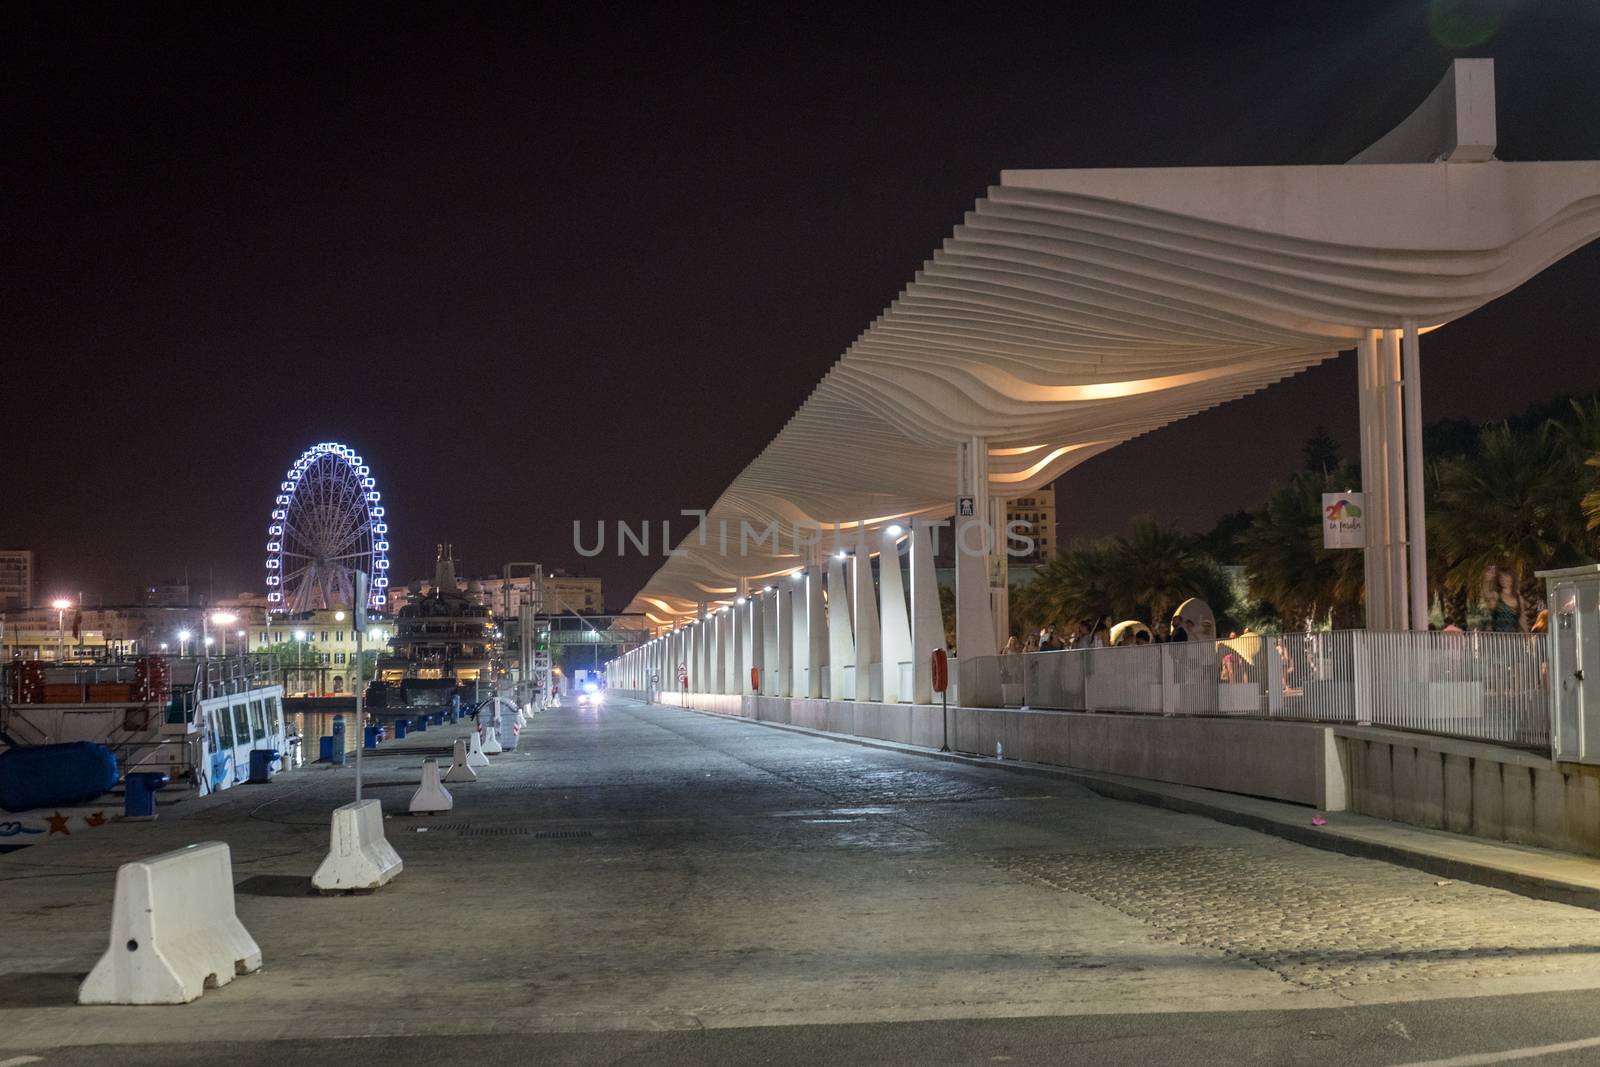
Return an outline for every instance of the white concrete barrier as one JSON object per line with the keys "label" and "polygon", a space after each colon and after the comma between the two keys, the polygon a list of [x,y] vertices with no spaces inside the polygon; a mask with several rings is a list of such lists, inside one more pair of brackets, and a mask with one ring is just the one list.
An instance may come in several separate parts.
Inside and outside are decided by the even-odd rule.
{"label": "white concrete barrier", "polygon": [[504,750],[495,721],[491,719],[491,723],[483,728],[481,747],[484,754],[489,755],[501,754]]}
{"label": "white concrete barrier", "polygon": [[443,781],[451,784],[476,781],[476,775],[474,771],[468,764],[467,741],[458,738],[454,743],[453,761],[444,776]]}
{"label": "white concrete barrier", "polygon": [[183,1004],[199,998],[205,989],[225,985],[237,975],[252,973],[261,967],[261,951],[236,916],[230,850],[226,843],[208,842],[120,866],[117,874],[110,945],[79,988],[80,1004]]}
{"label": "white concrete barrier", "polygon": [[482,746],[481,734],[475,730],[470,736],[465,766],[474,770],[488,767],[490,763]]}
{"label": "white concrete barrier", "polygon": [[[441,784],[437,760],[429,758],[423,764],[421,785],[411,799],[408,810],[414,814],[428,814],[452,810],[453,798],[449,791]],[[473,774],[469,769],[463,768],[469,774]],[[459,751],[461,744],[458,740],[457,745]]]}
{"label": "white concrete barrier", "polygon": [[348,804],[335,809],[332,816],[330,852],[312,878],[313,885],[323,893],[376,889],[393,879],[402,870],[402,861],[385,837],[381,804],[376,798]]}

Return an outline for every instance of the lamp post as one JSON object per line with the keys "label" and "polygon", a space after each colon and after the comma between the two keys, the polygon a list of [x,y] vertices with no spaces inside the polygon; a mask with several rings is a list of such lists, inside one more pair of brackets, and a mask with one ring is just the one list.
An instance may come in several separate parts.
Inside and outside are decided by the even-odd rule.
{"label": "lamp post", "polygon": [[52,606],[58,610],[58,654],[57,659],[59,663],[64,660],[64,613],[67,608],[72,606],[72,602],[66,598],[57,598],[52,601]]}
{"label": "lamp post", "polygon": [[182,629],[178,633],[180,648],[180,659],[185,658],[187,654],[186,648],[186,644],[192,636],[192,632],[187,629]]}
{"label": "lamp post", "polygon": [[297,680],[299,684],[303,686],[303,657],[304,643],[306,639],[306,631],[302,630],[296,630],[294,635],[296,643],[297,653],[296,659],[297,673]]}
{"label": "lamp post", "polygon": [[227,627],[237,621],[237,616],[231,612],[223,611],[217,611],[210,616],[210,621],[218,626],[221,637],[221,655],[225,658],[227,654],[226,641]]}

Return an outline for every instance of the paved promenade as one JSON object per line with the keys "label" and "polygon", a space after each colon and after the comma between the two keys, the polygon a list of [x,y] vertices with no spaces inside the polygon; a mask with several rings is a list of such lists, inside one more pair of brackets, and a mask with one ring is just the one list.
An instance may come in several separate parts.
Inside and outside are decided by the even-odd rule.
{"label": "paved promenade", "polygon": [[[564,707],[537,715],[519,746],[457,791],[455,812],[421,820],[401,815],[426,755],[443,754],[459,729],[413,734],[367,762],[369,789],[394,814],[386,828],[406,867],[393,884],[369,896],[310,896],[309,877],[327,849],[327,812],[350,797],[351,771],[309,767],[262,786],[172,805],[155,824],[128,824],[0,857],[7,934],[0,938],[0,1054],[73,1064],[127,1051],[88,1046],[146,1045],[147,1062],[412,1062],[536,1055],[552,1062],[810,1062],[825,1055],[855,1062],[987,1062],[998,1056],[1066,1061],[1064,1041],[1091,1063],[1146,1063],[1192,1049],[1202,1062],[1293,1052],[1297,1062],[1395,1063],[1600,1034],[1588,1007],[1600,982],[1600,914],[1316,849],[1184,814],[1102,798],[1073,783],[935,760],[619,699],[597,712]],[[78,1008],[75,987],[107,943],[114,872],[120,862],[202,840],[227,840],[233,851],[238,913],[263,950],[264,969],[181,1008]],[[1584,1062],[1594,1047],[1537,1061]]]}

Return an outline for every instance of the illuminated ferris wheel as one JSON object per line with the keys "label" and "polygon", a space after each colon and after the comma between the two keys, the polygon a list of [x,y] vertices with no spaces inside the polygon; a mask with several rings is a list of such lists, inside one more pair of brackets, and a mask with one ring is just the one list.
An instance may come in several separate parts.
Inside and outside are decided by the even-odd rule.
{"label": "illuminated ferris wheel", "polygon": [[266,579],[269,608],[293,613],[353,605],[356,572],[368,574],[369,607],[381,608],[387,601],[388,539],[381,498],[368,467],[353,449],[337,443],[324,441],[306,450],[286,473],[273,507],[267,546]]}

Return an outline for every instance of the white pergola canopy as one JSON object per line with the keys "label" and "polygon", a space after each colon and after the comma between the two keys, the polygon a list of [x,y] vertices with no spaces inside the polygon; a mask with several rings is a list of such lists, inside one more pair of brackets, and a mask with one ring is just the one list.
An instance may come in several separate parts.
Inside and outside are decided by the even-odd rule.
{"label": "white pergola canopy", "polygon": [[[883,314],[852,344],[775,438],[721,494],[701,525],[659,569],[631,605],[665,623],[811,562],[795,552],[790,537],[740,555],[737,530],[804,523],[873,531],[899,517],[950,515],[954,501],[956,445],[980,438],[988,446],[989,492],[997,498],[1026,494],[1114,445],[1271,384],[1356,346],[1364,331],[1414,324],[1424,332],[1471,312],[1600,234],[1600,162],[1493,162],[1492,66],[1460,60],[1418,113],[1347,165],[1006,171]],[[1390,162],[1425,149],[1431,161]]]}

